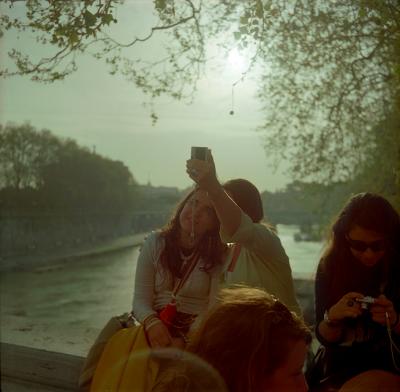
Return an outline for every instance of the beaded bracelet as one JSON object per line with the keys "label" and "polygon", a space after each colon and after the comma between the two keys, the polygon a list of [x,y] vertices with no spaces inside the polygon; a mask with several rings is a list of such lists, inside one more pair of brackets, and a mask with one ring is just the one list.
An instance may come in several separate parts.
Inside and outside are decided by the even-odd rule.
{"label": "beaded bracelet", "polygon": [[149,329],[149,328],[158,323],[161,322],[161,321],[157,315],[155,314],[153,314],[149,316],[143,321],[143,323],[145,331],[148,331]]}
{"label": "beaded bracelet", "polygon": [[155,318],[153,319],[147,323],[145,324],[144,328],[146,332],[153,326],[156,324],[161,323],[163,322],[160,319],[156,318]]}
{"label": "beaded bracelet", "polygon": [[155,318],[158,318],[158,315],[155,313],[154,313],[150,315],[145,318],[142,323],[144,325],[149,322]]}

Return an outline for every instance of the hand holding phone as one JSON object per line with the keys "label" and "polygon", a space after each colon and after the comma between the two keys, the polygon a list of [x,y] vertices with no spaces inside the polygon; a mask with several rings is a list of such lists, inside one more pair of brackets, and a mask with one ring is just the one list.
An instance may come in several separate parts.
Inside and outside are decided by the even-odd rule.
{"label": "hand holding phone", "polygon": [[191,159],[196,159],[204,161],[207,161],[208,153],[208,148],[206,147],[200,147],[192,146],[191,149]]}
{"label": "hand holding phone", "polygon": [[208,147],[198,147],[194,146],[196,147],[191,147],[191,157],[186,163],[186,170],[190,177],[196,184],[208,192],[212,187],[219,183],[216,177],[216,172],[213,157],[211,151]]}

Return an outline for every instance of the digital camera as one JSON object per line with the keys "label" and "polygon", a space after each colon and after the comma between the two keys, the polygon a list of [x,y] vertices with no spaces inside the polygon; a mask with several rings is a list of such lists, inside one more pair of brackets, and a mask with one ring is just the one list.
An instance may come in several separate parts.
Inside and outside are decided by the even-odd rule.
{"label": "digital camera", "polygon": [[365,310],[369,309],[370,305],[374,303],[376,299],[370,296],[366,296],[362,298],[356,298],[355,301],[361,304],[361,308]]}
{"label": "digital camera", "polygon": [[206,147],[191,147],[191,159],[196,159],[205,161],[207,160],[208,148]]}

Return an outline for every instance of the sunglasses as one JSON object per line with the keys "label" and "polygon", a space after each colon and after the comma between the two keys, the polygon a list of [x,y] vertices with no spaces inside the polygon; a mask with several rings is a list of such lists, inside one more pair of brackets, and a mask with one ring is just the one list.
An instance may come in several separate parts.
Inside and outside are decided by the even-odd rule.
{"label": "sunglasses", "polygon": [[370,242],[365,242],[363,241],[350,239],[349,237],[345,237],[350,247],[351,248],[358,251],[363,252],[364,252],[368,249],[369,249],[374,252],[380,252],[385,250],[385,242],[383,239]]}

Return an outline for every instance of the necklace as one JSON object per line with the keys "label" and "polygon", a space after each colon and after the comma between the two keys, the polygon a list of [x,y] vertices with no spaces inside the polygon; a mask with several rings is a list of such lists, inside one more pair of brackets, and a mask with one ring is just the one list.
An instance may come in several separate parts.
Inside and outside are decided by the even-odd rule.
{"label": "necklace", "polygon": [[182,249],[179,250],[179,254],[182,261],[182,269],[185,268],[185,267],[189,260],[193,259],[194,256],[196,252],[196,248],[193,248],[189,254],[187,255],[185,255]]}

